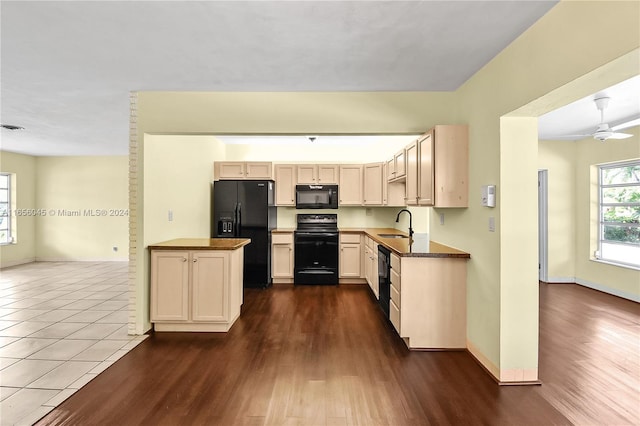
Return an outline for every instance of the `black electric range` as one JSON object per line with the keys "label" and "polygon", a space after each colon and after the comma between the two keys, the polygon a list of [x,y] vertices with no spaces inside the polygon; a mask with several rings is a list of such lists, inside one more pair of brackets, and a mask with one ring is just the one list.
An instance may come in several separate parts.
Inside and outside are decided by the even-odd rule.
{"label": "black electric range", "polygon": [[338,284],[339,231],[337,225],[337,214],[297,214],[297,227],[294,233],[295,257],[294,267],[295,277],[294,281],[296,285],[318,284],[325,285],[331,285]]}

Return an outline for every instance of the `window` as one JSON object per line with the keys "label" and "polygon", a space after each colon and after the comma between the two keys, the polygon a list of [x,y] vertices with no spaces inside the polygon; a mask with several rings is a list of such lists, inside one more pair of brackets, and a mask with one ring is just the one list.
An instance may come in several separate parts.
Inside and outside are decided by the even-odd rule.
{"label": "window", "polygon": [[0,173],[0,244],[8,244],[13,241],[11,233],[11,174]]}
{"label": "window", "polygon": [[640,160],[604,165],[599,166],[599,242],[596,254],[597,259],[622,265],[636,267],[640,267]]}

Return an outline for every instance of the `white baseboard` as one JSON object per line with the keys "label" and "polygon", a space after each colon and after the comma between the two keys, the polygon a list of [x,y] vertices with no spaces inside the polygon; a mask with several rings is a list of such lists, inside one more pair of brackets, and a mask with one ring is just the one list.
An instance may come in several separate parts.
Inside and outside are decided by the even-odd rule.
{"label": "white baseboard", "polygon": [[26,259],[21,259],[19,260],[2,262],[0,265],[0,269],[15,266],[21,265],[34,262],[37,260],[34,258],[28,258]]}
{"label": "white baseboard", "polygon": [[577,278],[576,283],[583,286],[600,291],[606,293],[617,296],[622,298],[640,303],[640,295],[635,294],[624,291],[610,287],[600,284]]}
{"label": "white baseboard", "polygon": [[125,262],[129,261],[129,257],[119,258],[72,258],[68,257],[62,258],[38,257],[34,261],[41,262]]}
{"label": "white baseboard", "polygon": [[547,281],[544,282],[551,284],[560,283],[576,283],[576,277],[548,277]]}
{"label": "white baseboard", "polygon": [[590,281],[575,277],[549,277],[546,283],[551,284],[576,284],[622,298],[640,303],[640,295],[638,295],[610,287],[602,284],[591,282]]}

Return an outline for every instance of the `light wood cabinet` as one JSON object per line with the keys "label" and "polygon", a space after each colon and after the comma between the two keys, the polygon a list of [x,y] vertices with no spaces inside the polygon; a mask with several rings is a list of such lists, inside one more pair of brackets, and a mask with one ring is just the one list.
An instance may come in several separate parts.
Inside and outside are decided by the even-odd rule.
{"label": "light wood cabinet", "polygon": [[340,234],[340,241],[339,266],[339,278],[362,278],[362,255],[361,238],[360,234]]}
{"label": "light wood cabinet", "polygon": [[399,334],[401,331],[401,315],[400,317],[401,307],[400,293],[401,287],[401,261],[399,257],[392,253],[391,257],[390,280],[391,284],[390,289],[390,320]]}
{"label": "light wood cabinet", "polygon": [[[388,206],[393,206],[402,207],[406,206],[405,200],[406,190],[406,181],[397,181],[391,182],[385,177],[383,180],[383,205]],[[389,166],[387,162],[384,166],[385,170],[385,176],[388,176],[388,168]]]}
{"label": "light wood cabinet", "polygon": [[418,189],[417,204],[420,205],[434,205],[434,175],[433,152],[433,131],[424,135],[417,141],[418,149],[418,165],[419,169],[417,191]]}
{"label": "light wood cabinet", "polygon": [[365,278],[376,298],[379,298],[379,293],[378,258],[378,244],[369,237],[365,237],[364,254],[364,258]]}
{"label": "light wood cabinet", "polygon": [[450,349],[466,347],[466,259],[405,257],[399,258],[395,261],[392,253],[390,321],[411,349]]}
{"label": "light wood cabinet", "polygon": [[276,203],[277,206],[295,206],[295,196],[296,174],[297,170],[296,165],[288,164],[278,164],[274,166]]}
{"label": "light wood cabinet", "polygon": [[[435,206],[440,208],[453,207],[468,207],[468,127],[464,125],[437,125],[418,139],[415,144],[415,153],[410,154],[417,158],[415,167],[410,161],[407,150],[407,205]],[[413,179],[417,179],[414,198]],[[411,191],[408,187],[411,179]],[[411,170],[411,178],[409,174]]]}
{"label": "light wood cabinet", "polygon": [[402,181],[405,179],[407,163],[406,148],[404,148],[396,153],[391,159],[387,161],[387,165],[388,169],[386,179],[390,182],[398,181]]}
{"label": "light wood cabinet", "polygon": [[231,250],[151,250],[150,288],[150,318],[154,325],[156,331],[227,331],[240,314],[243,286],[242,278],[243,258],[244,249]]}
{"label": "light wood cabinet", "polygon": [[405,149],[403,149],[394,155],[394,179],[400,179],[405,177],[406,173],[406,154]]}
{"label": "light wood cabinet", "polygon": [[418,193],[419,164],[418,163],[418,145],[416,140],[406,147],[405,151],[406,153],[406,168],[405,189],[406,193],[405,198],[406,205],[417,205]]}
{"label": "light wood cabinet", "polygon": [[187,321],[189,317],[189,253],[182,251],[161,251],[152,253],[151,266],[151,302],[150,313],[151,321]]}
{"label": "light wood cabinet", "polygon": [[383,205],[383,189],[384,167],[384,163],[373,163],[364,165],[364,188],[363,205]]}
{"label": "light wood cabinet", "polygon": [[339,205],[363,205],[363,165],[341,165],[339,169]]}
{"label": "light wood cabinet", "polygon": [[271,162],[214,162],[214,180],[239,180],[243,179],[258,180],[269,180],[273,179],[273,166]]}
{"label": "light wood cabinet", "polygon": [[390,158],[386,163],[386,168],[387,172],[386,173],[386,177],[388,181],[393,181],[395,178],[396,173],[395,170],[395,157]]}
{"label": "light wood cabinet", "polygon": [[323,164],[298,164],[297,184],[339,184],[339,165]]}
{"label": "light wood cabinet", "polygon": [[271,255],[272,259],[272,276],[274,284],[293,283],[294,275],[294,244],[293,233],[274,233],[272,236],[272,251]]}

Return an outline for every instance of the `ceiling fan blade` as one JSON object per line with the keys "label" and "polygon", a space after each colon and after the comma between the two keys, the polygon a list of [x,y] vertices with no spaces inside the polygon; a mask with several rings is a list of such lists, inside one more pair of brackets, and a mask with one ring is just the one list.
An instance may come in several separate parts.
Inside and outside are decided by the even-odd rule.
{"label": "ceiling fan blade", "polygon": [[622,133],[616,132],[618,133],[613,133],[612,135],[607,138],[609,139],[624,139],[634,136],[631,134]]}
{"label": "ceiling fan blade", "polygon": [[640,126],[640,117],[634,119],[628,120],[611,127],[611,130],[615,131],[622,130],[633,127],[638,126]]}

